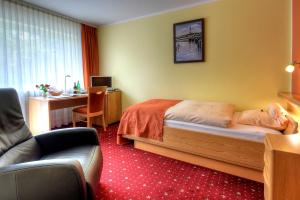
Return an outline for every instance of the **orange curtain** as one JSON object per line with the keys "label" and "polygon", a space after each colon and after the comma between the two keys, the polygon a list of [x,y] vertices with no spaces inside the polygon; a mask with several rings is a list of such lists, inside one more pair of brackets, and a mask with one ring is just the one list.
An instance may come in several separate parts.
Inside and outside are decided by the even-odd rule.
{"label": "orange curtain", "polygon": [[[298,62],[300,62],[300,0],[293,0],[292,7],[292,53],[292,60]],[[292,75],[292,93],[299,94],[300,94],[300,68],[297,66],[299,66],[298,64],[295,68],[295,70]]]}
{"label": "orange curtain", "polygon": [[99,54],[98,47],[97,30],[96,28],[86,25],[82,24],[81,27],[82,47],[83,70],[84,76],[84,85],[86,89],[91,86],[90,85],[90,76],[95,76],[99,75],[99,70],[100,72],[99,65]]}

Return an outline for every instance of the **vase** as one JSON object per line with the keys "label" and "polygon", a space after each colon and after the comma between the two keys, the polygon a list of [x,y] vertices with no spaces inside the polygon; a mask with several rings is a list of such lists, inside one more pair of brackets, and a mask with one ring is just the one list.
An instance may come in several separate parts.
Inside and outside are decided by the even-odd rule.
{"label": "vase", "polygon": [[48,96],[48,92],[43,92],[42,95],[42,97],[46,97],[45,98]]}

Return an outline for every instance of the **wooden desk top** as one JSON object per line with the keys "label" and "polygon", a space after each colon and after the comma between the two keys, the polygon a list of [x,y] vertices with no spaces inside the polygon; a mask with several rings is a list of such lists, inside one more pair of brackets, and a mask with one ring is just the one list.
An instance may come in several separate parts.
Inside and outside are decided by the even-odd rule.
{"label": "wooden desk top", "polygon": [[68,96],[47,97],[29,97],[29,101],[32,102],[47,104],[49,106],[48,110],[53,110],[65,108],[78,106],[85,105],[87,104],[87,100],[88,96],[89,95],[85,94],[84,95]]}
{"label": "wooden desk top", "polygon": [[[73,95],[69,95],[71,96],[66,95],[54,96],[43,97],[41,96],[33,97],[29,97],[29,99],[41,101],[61,101],[71,99],[78,99],[87,98],[88,96],[88,94],[75,94]],[[107,90],[106,95],[109,93],[120,92],[122,91],[118,90],[116,91],[108,91]]]}
{"label": "wooden desk top", "polygon": [[41,101],[62,101],[66,100],[77,99],[87,98],[89,96],[86,94],[79,94],[81,95],[67,96],[54,96],[44,97],[40,96],[36,97],[29,97],[29,99]]}
{"label": "wooden desk top", "polygon": [[[64,95],[58,96],[40,97],[42,96],[36,97],[29,97],[29,101],[33,102],[46,104],[49,106],[49,110],[53,110],[77,106],[86,105],[87,103],[88,94],[77,94],[79,95],[70,96]],[[120,92],[119,90],[117,91],[106,92],[106,95],[112,94],[113,93]]]}

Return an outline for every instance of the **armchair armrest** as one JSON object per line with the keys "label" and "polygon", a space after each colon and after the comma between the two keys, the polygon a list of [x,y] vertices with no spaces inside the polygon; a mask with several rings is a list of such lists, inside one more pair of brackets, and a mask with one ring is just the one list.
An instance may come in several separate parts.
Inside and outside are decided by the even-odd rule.
{"label": "armchair armrest", "polygon": [[51,131],[47,133],[35,136],[35,138],[42,150],[43,154],[47,154],[51,153],[78,146],[87,145],[99,145],[99,143],[97,133],[95,129],[91,128],[65,128],[67,129],[62,129]]}
{"label": "armchair armrest", "polygon": [[70,160],[54,160],[50,161],[38,161],[19,164],[6,166],[7,167],[0,168],[0,199],[12,200],[17,199],[23,200],[24,199],[62,200],[62,199],[75,200],[86,199],[86,186],[82,169],[80,164],[78,161]]}

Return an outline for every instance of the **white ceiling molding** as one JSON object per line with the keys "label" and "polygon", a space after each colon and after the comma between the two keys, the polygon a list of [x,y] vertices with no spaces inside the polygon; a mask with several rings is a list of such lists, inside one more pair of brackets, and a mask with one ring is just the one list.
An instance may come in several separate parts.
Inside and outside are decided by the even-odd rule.
{"label": "white ceiling molding", "polygon": [[162,11],[161,12],[157,12],[150,14],[133,18],[128,19],[115,22],[106,25],[111,25],[124,23],[128,22],[145,18],[159,15],[163,14],[180,10],[188,8],[190,8],[198,6],[205,4],[215,2],[219,0],[203,0],[203,1],[196,3],[179,7]]}
{"label": "white ceiling molding", "polygon": [[92,24],[97,26],[102,25],[117,24],[152,16],[159,15],[165,13],[192,7],[198,6],[202,4],[212,3],[219,0],[15,0],[18,1],[24,1],[34,5],[42,9],[45,9],[54,13],[75,19],[84,23],[88,24]]}
{"label": "white ceiling molding", "polygon": [[59,17],[75,22],[88,25],[93,27],[97,28],[97,25],[91,24],[90,24],[87,22],[82,21],[79,19],[78,19],[65,15],[43,7],[30,3],[23,0],[5,0],[8,1],[13,2],[13,3],[28,7],[45,13]]}

